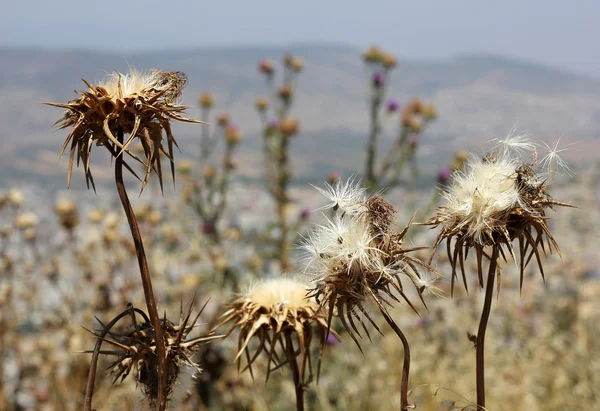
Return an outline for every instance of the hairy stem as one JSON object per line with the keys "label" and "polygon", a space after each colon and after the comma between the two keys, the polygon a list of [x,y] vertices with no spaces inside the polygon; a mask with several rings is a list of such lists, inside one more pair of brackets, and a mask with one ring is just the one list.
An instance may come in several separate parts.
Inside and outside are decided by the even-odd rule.
{"label": "hairy stem", "polygon": [[[159,379],[157,404],[160,411],[165,411],[167,399],[166,392],[167,381],[166,362],[166,353],[165,342],[163,336],[163,330],[154,295],[151,278],[142,240],[134,212],[127,194],[123,178],[123,155],[122,153],[116,157],[115,166],[115,180],[118,193],[130,227],[136,251],[148,313],[152,327],[154,328],[156,339],[156,345],[158,364],[158,375]],[[123,145],[123,130],[119,126],[117,139]]]}
{"label": "hairy stem", "polygon": [[477,399],[478,411],[485,410],[485,383],[484,368],[485,362],[484,353],[485,335],[491,308],[497,265],[499,246],[494,246],[492,255],[490,261],[483,308],[476,338],[476,379]]}
{"label": "hairy stem", "polygon": [[294,351],[292,336],[291,332],[286,332],[285,334],[287,355],[288,359],[292,372],[295,388],[296,401],[296,405],[297,411],[304,411],[304,387],[301,378],[297,361],[297,357]]}
{"label": "hairy stem", "polygon": [[375,175],[375,161],[377,153],[377,138],[380,131],[379,118],[379,110],[381,103],[381,92],[377,90],[374,90],[374,95],[371,100],[370,121],[370,132],[367,147],[367,154],[365,176],[367,185],[376,189],[378,181]]}

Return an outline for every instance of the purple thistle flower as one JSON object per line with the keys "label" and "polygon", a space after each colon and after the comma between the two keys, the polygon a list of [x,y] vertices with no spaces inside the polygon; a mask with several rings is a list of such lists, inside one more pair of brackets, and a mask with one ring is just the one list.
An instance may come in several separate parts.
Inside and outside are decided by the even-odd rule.
{"label": "purple thistle flower", "polygon": [[374,73],[372,78],[373,82],[373,85],[377,88],[379,88],[383,86],[384,82],[384,76],[381,72],[377,72],[375,73]]}
{"label": "purple thistle flower", "polygon": [[274,129],[279,127],[279,121],[277,119],[273,119],[269,121],[268,126],[269,129]]}
{"label": "purple thistle flower", "polygon": [[399,108],[400,106],[397,100],[393,99],[390,99],[387,103],[387,109],[389,113],[396,112]]}
{"label": "purple thistle flower", "polygon": [[303,208],[300,214],[300,220],[303,221],[307,221],[311,213],[311,210],[308,208]]}
{"label": "purple thistle flower", "polygon": [[332,345],[337,345],[339,342],[333,333],[328,333],[326,344],[329,345],[334,346]]}
{"label": "purple thistle flower", "polygon": [[446,166],[442,166],[438,171],[438,183],[442,185],[443,185],[447,184],[450,180],[452,175],[452,171]]}

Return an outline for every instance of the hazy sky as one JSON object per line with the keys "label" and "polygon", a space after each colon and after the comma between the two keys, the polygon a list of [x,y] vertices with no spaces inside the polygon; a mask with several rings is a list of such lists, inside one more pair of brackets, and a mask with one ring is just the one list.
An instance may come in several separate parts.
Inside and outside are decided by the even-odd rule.
{"label": "hazy sky", "polygon": [[37,46],[57,48],[74,47],[125,50],[180,48],[203,46],[278,44],[283,45],[296,42],[326,42],[343,43],[365,47],[375,42],[404,58],[438,58],[459,53],[484,51],[537,61],[600,78],[600,54],[598,46],[600,35],[600,0],[501,0],[497,1],[475,0],[402,1],[312,0],[285,1],[281,0],[196,1],[140,0],[103,1],[89,0],[4,0],[0,20],[0,46]]}

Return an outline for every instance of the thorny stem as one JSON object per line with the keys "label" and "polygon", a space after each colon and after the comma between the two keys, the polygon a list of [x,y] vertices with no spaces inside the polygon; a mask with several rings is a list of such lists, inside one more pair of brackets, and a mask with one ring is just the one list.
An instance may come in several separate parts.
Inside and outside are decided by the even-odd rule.
{"label": "thorny stem", "polygon": [[485,395],[484,362],[484,352],[485,334],[490,313],[496,274],[499,246],[495,244],[490,261],[484,303],[476,338],[476,380],[477,398],[478,410],[481,411],[485,410]]}
{"label": "thorny stem", "polygon": [[294,352],[292,336],[290,332],[285,333],[287,355],[290,365],[292,372],[295,387],[296,403],[296,407],[297,411],[304,411],[304,388],[303,383],[300,379],[300,374],[298,365],[297,361],[297,357]]}
{"label": "thorny stem", "polygon": [[403,346],[404,356],[402,373],[401,388],[400,392],[401,398],[401,410],[405,411],[411,408],[415,408],[414,405],[409,404],[408,399],[408,384],[410,368],[410,348],[407,340],[404,334],[390,316],[386,309],[376,300],[382,314],[388,324],[401,340]]}
{"label": "thorny stem", "polygon": [[[115,180],[118,193],[130,227],[136,251],[147,308],[150,321],[155,332],[156,340],[156,351],[158,362],[158,396],[157,403],[159,411],[165,411],[167,400],[166,391],[167,382],[166,361],[166,353],[165,342],[163,336],[163,330],[154,295],[151,278],[142,240],[133,209],[129,200],[124,183],[123,176],[123,154],[116,156],[115,169]],[[123,145],[123,129],[119,126],[117,139]]]}

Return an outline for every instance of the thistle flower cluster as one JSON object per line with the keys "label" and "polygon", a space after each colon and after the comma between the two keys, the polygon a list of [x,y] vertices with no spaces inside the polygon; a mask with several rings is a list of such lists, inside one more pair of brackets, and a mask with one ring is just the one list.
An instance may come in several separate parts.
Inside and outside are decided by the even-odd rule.
{"label": "thistle flower cluster", "polygon": [[[494,151],[482,157],[473,156],[464,164],[464,169],[455,171],[448,187],[442,194],[444,203],[427,223],[436,227],[441,225],[441,231],[437,237],[434,248],[446,239],[448,256],[453,268],[452,285],[455,279],[458,265],[462,273],[464,284],[467,289],[463,262],[470,248],[474,248],[477,256],[479,284],[483,288],[482,257],[491,258],[484,250],[488,246],[497,247],[503,256],[506,249],[516,262],[519,253],[521,287],[523,279],[523,271],[534,255],[542,276],[544,275],[540,253],[551,253],[553,248],[560,254],[558,246],[547,225],[546,210],[556,205],[565,206],[570,205],[553,200],[548,193],[549,179],[556,164],[562,162],[555,149],[538,161],[537,147],[524,135],[511,135],[507,139],[499,141]],[[513,240],[518,241],[518,250],[513,249]]]}
{"label": "thistle flower cluster", "polygon": [[345,182],[339,180],[332,185],[327,184],[325,189],[316,189],[330,201],[322,209],[331,211],[326,224],[317,226],[306,236],[302,245],[304,272],[312,278],[313,284],[310,294],[320,304],[319,309],[327,312],[329,324],[336,311],[344,327],[359,346],[356,336],[360,336],[354,320],[361,323],[367,335],[364,318],[379,330],[365,308],[366,301],[373,299],[381,310],[385,310],[385,306],[392,306],[390,300],[399,301],[398,295],[416,312],[416,308],[405,291],[402,281],[407,279],[415,287],[417,294],[424,304],[423,293],[436,290],[433,284],[434,279],[423,276],[420,271],[424,269],[431,271],[429,266],[409,253],[420,248],[403,248],[404,238],[411,222],[400,232],[395,232],[393,223],[395,211],[393,207],[378,195],[369,196],[359,182],[350,179]]}
{"label": "thistle flower cluster", "polygon": [[[129,74],[114,73],[104,82],[94,85],[83,79],[89,90],[78,92],[79,97],[64,104],[51,102],[45,104],[66,109],[65,115],[57,120],[60,129],[72,128],[61,149],[61,156],[70,144],[68,175],[68,184],[70,184],[73,164],[76,156],[78,166],[81,160],[84,166],[87,185],[95,186],[90,167],[92,145],[105,146],[114,158],[125,153],[145,166],[146,172],[142,187],[146,186],[151,171],[155,168],[162,186],[162,176],[160,156],[164,155],[170,160],[172,173],[174,168],[173,145],[177,145],[171,130],[170,120],[175,120],[194,123],[198,121],[180,115],[187,107],[177,103],[188,78],[181,72],[166,72],[158,70],[144,73],[132,69]],[[130,148],[130,144],[137,137],[142,144],[145,158],[141,160]],[[162,143],[163,131],[166,135],[167,143],[165,148]],[[124,133],[130,136],[123,142]],[[132,168],[126,167],[134,174]]]}
{"label": "thistle flower cluster", "polygon": [[[133,370],[136,382],[150,403],[154,404],[158,397],[159,384],[158,363],[156,349],[156,334],[148,317],[141,311],[129,306],[126,312],[130,313],[132,324],[128,329],[123,332],[108,331],[105,337],[104,333],[91,331],[96,337],[113,346],[115,350],[100,351],[101,354],[117,357],[109,366],[114,377],[114,382],[123,382]],[[194,376],[202,372],[201,368],[193,361],[192,357],[202,343],[223,337],[211,334],[186,340],[190,333],[198,326],[197,321],[203,309],[199,311],[194,319],[190,322],[193,302],[186,313],[181,310],[179,323],[175,324],[165,318],[161,322],[167,355],[166,360],[167,381],[166,394],[169,398],[179,384],[181,371],[191,372]],[[136,313],[142,317],[142,321],[138,322],[136,318]]]}
{"label": "thistle flower cluster", "polygon": [[[321,330],[322,334],[326,333],[328,325],[315,300],[307,297],[307,286],[301,281],[285,277],[265,280],[258,283],[228,306],[229,308],[223,315],[220,323],[217,327],[227,324],[232,324],[225,337],[239,326],[238,351],[235,361],[240,365],[242,355],[246,353],[247,367],[252,374],[252,364],[263,351],[268,358],[267,373],[267,381],[271,371],[288,362],[294,361],[297,354],[300,359],[300,380],[306,382],[310,380],[312,373],[310,354],[310,346],[313,339],[314,328]],[[297,337],[298,354],[292,349],[293,355],[290,359],[290,351],[277,349],[278,343],[282,348],[292,343],[291,336]],[[251,350],[248,345],[255,336],[258,340],[258,345]],[[309,376],[304,376],[308,365]]]}

